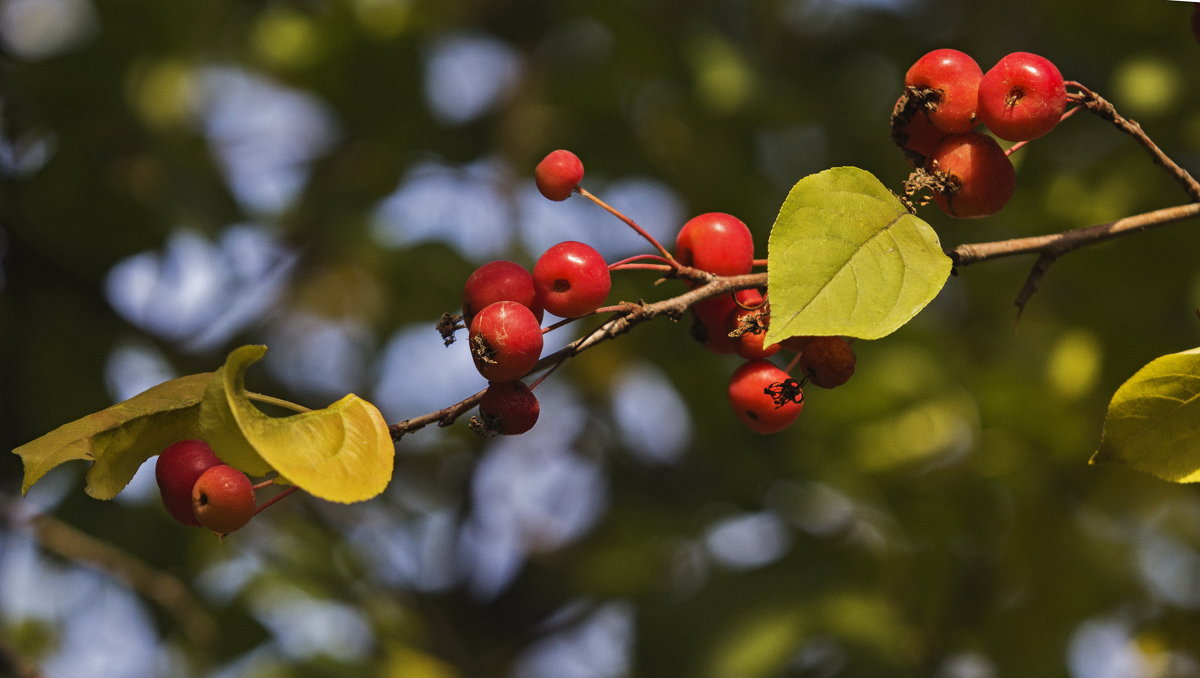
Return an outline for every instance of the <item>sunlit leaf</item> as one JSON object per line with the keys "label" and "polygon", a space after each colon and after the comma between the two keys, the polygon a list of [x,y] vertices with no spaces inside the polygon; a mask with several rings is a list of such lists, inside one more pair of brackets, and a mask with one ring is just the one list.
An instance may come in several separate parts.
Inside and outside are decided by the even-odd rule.
{"label": "sunlit leaf", "polygon": [[[235,408],[238,401],[245,398],[244,371],[248,365],[260,359],[268,349],[265,345],[241,346],[230,353],[224,365],[215,372],[208,383],[199,412],[199,425],[203,438],[224,462],[254,476],[262,476],[272,472],[272,466],[262,458],[239,424]],[[253,405],[246,403],[250,409],[261,414]]]}
{"label": "sunlit leaf", "polygon": [[352,394],[323,409],[282,417],[268,416],[252,404],[244,386],[245,369],[264,355],[266,346],[243,346],[229,355],[224,366],[213,376],[201,407],[200,422],[204,436],[216,454],[228,463],[252,475],[262,475],[274,469],[285,479],[313,495],[328,500],[348,503],[369,499],[383,491],[392,476],[394,448],[385,420],[374,405]]}
{"label": "sunlit leaf", "polygon": [[1139,370],[1127,381],[1118,388],[1109,405],[1099,448],[1092,458],[1092,462],[1119,462],[1166,480],[1183,483],[1200,481],[1200,348],[1157,358]]}
{"label": "sunlit leaf", "polygon": [[22,459],[24,467],[23,493],[54,467],[71,460],[91,460],[95,462],[86,475],[86,493],[98,499],[111,499],[125,487],[143,462],[171,443],[197,435],[197,416],[201,399],[212,374],[203,373],[170,380],[113,406],[63,425],[51,432],[14,450]]}
{"label": "sunlit leaf", "polygon": [[888,335],[906,323],[937,295],[948,277],[952,266],[931,226],[906,210],[906,206],[869,172],[853,167],[839,167],[802,178],[789,193],[771,231],[768,252],[768,277],[772,317],[765,343],[772,343],[797,335],[840,335],[871,339]]}

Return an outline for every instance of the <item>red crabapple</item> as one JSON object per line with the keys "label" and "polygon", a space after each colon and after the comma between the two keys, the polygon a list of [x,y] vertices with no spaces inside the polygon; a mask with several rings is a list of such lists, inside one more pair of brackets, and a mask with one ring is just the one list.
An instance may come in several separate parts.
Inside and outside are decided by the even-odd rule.
{"label": "red crabapple", "polygon": [[543,346],[543,337],[540,325],[530,308],[513,301],[499,301],[488,305],[475,315],[469,327],[469,341],[473,360],[477,369],[487,380],[500,382],[516,380],[528,373],[538,362]]}
{"label": "red crabapple", "polygon": [[809,338],[799,356],[797,366],[808,378],[811,383],[823,388],[834,388],[843,384],[854,374],[856,363],[856,355],[850,343],[840,336],[817,336]]}
{"label": "red crabapple", "polygon": [[754,246],[752,235],[745,223],[730,214],[713,212],[699,215],[686,222],[677,235],[675,256],[680,263],[718,275],[727,276],[749,273],[753,265]]}
{"label": "red crabapple", "polygon": [[765,330],[769,322],[769,314],[762,314],[757,320],[750,317],[759,313],[764,301],[763,297],[757,289],[749,289],[744,296],[739,295],[738,300],[741,305],[734,308],[730,316],[728,323],[732,331],[739,328],[744,322],[759,326],[763,331],[756,332],[747,327],[736,338],[737,343],[736,352],[739,356],[748,359],[765,358],[775,354],[781,349],[778,343],[764,346]]}
{"label": "red crabapple", "polygon": [[[748,331],[738,336],[739,344],[736,353],[741,357],[748,359],[765,358],[778,353],[781,348],[780,343],[774,343],[770,345],[764,345],[765,332],[752,332]],[[753,312],[742,310],[738,314],[746,314]]]}
{"label": "red crabapple", "polygon": [[584,175],[584,168],[580,158],[570,151],[560,149],[550,153],[537,164],[535,171],[535,181],[538,189],[544,197],[556,201],[566,200],[576,188]]}
{"label": "red crabapple", "polygon": [[1044,57],[1026,52],[1014,52],[1004,57],[984,75],[979,85],[978,99],[979,117],[996,136],[1011,141],[1029,140],[1042,136],[1052,130],[1059,122],[1065,110],[1067,98],[1063,76],[1055,65]]}
{"label": "red crabapple", "polygon": [[[747,361],[733,373],[728,388],[729,399],[736,416],[750,429],[759,433],[772,433],[781,431],[789,426],[803,409],[803,393],[786,372],[764,358]],[[779,392],[790,384],[794,386],[794,392],[778,399],[771,394]]]}
{"label": "red crabapple", "polygon": [[[720,354],[735,354],[738,350],[740,341],[728,335],[736,327],[732,323],[733,315],[738,309],[738,302],[750,306],[754,294],[759,294],[754,290],[742,290],[729,294],[723,294],[705,299],[693,304],[692,308],[697,327],[692,334],[710,351]],[[761,294],[757,303],[761,303]]]}
{"label": "red crabapple", "polygon": [[588,245],[577,241],[566,241],[552,246],[537,261],[533,270],[533,278],[539,301],[545,310],[564,318],[581,317],[590,313],[603,304],[611,288],[611,278],[607,263],[601,254]]}
{"label": "red crabapple", "polygon": [[922,110],[914,110],[905,122],[898,124],[893,131],[893,137],[903,150],[910,163],[915,166],[923,165],[935,146],[948,134],[937,127],[930,121],[927,113]]}
{"label": "red crabapple", "polygon": [[515,301],[531,309],[540,322],[543,311],[537,300],[532,274],[519,264],[509,261],[499,260],[484,264],[471,273],[464,284],[463,305],[463,321],[469,325],[475,313],[488,305],[497,301]]}
{"label": "red crabapple", "polygon": [[178,521],[189,526],[199,526],[200,522],[195,517],[192,506],[192,490],[198,478],[210,468],[223,463],[213,452],[206,442],[201,440],[184,440],[170,445],[160,453],[156,462],[155,473],[163,503],[170,515]]}
{"label": "red crabapple", "polygon": [[1000,210],[1012,196],[1015,188],[1015,171],[1011,162],[994,139],[984,134],[968,133],[947,136],[935,147],[926,169],[944,173],[950,183],[945,190],[934,192],[934,199],[947,214],[959,218],[974,218],[988,216]]}
{"label": "red crabapple", "polygon": [[220,464],[207,470],[197,479],[191,494],[193,511],[200,524],[221,535],[229,534],[243,527],[253,516],[256,510],[253,484],[243,472],[225,464]]}
{"label": "red crabapple", "polygon": [[982,71],[975,60],[963,52],[952,49],[937,49],[926,54],[916,61],[905,74],[904,85],[909,88],[933,90],[933,98],[927,109],[930,122],[945,133],[962,133],[970,131],[975,125],[977,103]]}
{"label": "red crabapple", "polygon": [[479,402],[479,412],[485,430],[505,435],[517,435],[528,431],[534,426],[540,413],[540,404],[530,388],[520,381],[491,382]]}

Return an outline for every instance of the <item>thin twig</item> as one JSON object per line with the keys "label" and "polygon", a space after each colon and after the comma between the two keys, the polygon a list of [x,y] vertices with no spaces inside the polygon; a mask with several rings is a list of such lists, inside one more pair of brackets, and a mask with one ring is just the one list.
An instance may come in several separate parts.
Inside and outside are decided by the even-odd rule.
{"label": "thin twig", "polygon": [[293,485],[275,495],[255,508],[254,515],[256,515],[278,502],[298,491],[301,487]]}
{"label": "thin twig", "polygon": [[653,236],[646,231],[633,220],[582,187],[577,187],[577,190],[580,195],[590,200],[610,213],[625,223],[633,229],[653,246],[667,261],[673,263],[675,260],[671,253]]}
{"label": "thin twig", "polygon": [[957,268],[997,258],[1027,254],[1039,254],[1050,253],[1058,256],[1082,247],[1149,229],[1200,216],[1200,203],[1189,203],[1130,216],[1110,222],[1044,235],[990,242],[962,244],[946,251]]}
{"label": "thin twig", "polygon": [[454,404],[427,414],[407,419],[390,426],[389,430],[393,441],[399,441],[402,436],[435,423],[440,427],[450,426],[463,414],[477,406],[487,389],[483,389]]}
{"label": "thin twig", "polygon": [[1017,316],[1019,320],[1027,303],[1037,291],[1039,283],[1049,268],[1057,259],[1058,255],[1048,251],[1043,253],[1038,257],[1030,271],[1022,288],[1014,302],[1017,309]]}
{"label": "thin twig", "polygon": [[[530,373],[554,367],[598,344],[628,331],[638,324],[659,316],[678,318],[693,304],[704,299],[733,291],[766,285],[767,273],[748,274],[737,276],[721,277],[680,266],[680,277],[706,281],[698,287],[675,297],[648,304],[625,303],[613,306],[619,313],[589,333],[551,354],[542,357]],[[448,426],[477,405],[485,391],[480,391],[445,408],[393,424],[389,428],[393,440],[398,441],[402,436],[435,423],[439,426]]]}
{"label": "thin twig", "polygon": [[636,262],[640,262],[648,259],[659,262],[660,264],[669,268],[674,268],[670,261],[658,255],[650,254],[638,254],[609,264],[610,270],[615,268],[620,267]]}
{"label": "thin twig", "polygon": [[1121,116],[1112,104],[1098,94],[1078,82],[1072,81],[1067,84],[1080,91],[1068,93],[1068,98],[1081,104],[1094,114],[1111,123],[1123,132],[1131,136],[1150,154],[1155,163],[1165,168],[1184,189],[1193,200],[1200,201],[1200,183],[1162,151],[1150,138],[1136,121]]}
{"label": "thin twig", "polygon": [[[1017,142],[1004,151],[1006,156],[1010,156],[1027,145],[1031,140],[1026,139]],[[1080,110],[1084,110],[1084,106],[1075,106],[1065,111],[1060,117],[1059,122],[1060,124],[1074,115]]]}

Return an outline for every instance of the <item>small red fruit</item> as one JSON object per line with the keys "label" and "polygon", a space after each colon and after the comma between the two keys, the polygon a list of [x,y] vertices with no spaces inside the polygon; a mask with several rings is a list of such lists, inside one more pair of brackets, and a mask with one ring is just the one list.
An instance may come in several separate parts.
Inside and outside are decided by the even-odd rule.
{"label": "small red fruit", "polygon": [[204,440],[184,440],[170,445],[160,453],[156,462],[155,473],[163,503],[169,514],[178,521],[188,526],[200,526],[192,510],[192,490],[198,478],[207,470],[222,463]]}
{"label": "small red fruit", "polygon": [[470,325],[469,336],[472,358],[480,374],[490,381],[510,381],[518,379],[530,371],[537,363],[543,347],[543,337],[540,324],[528,307],[513,301],[499,301],[489,305],[476,314]]}
{"label": "small red fruit", "polygon": [[979,133],[949,135],[935,147],[927,166],[928,171],[942,171],[950,182],[945,191],[934,192],[934,199],[947,215],[959,218],[973,218],[989,216],[1000,210],[1010,199],[1015,189],[1015,171],[1010,160],[993,138]]}
{"label": "small red fruit", "polygon": [[[738,300],[740,304],[733,311],[728,322],[732,330],[739,329],[743,325],[748,325],[737,338],[736,353],[741,357],[748,359],[766,358],[778,352],[781,348],[779,343],[763,346],[770,314],[759,314],[764,301],[762,294],[757,289],[749,289],[744,296],[739,295]],[[763,331],[750,331],[757,326]]]}
{"label": "small red fruit", "polygon": [[1029,140],[1045,135],[1057,125],[1066,108],[1067,96],[1063,77],[1057,67],[1045,57],[1026,52],[1015,52],[1004,57],[984,75],[979,85],[978,100],[979,118],[998,137],[1011,141]]}
{"label": "small red fruit", "polygon": [[[738,303],[749,306],[753,299],[752,295],[758,294],[756,290],[741,290],[730,294],[723,294],[699,301],[692,306],[696,324],[692,334],[708,349],[717,354],[732,354],[737,353],[740,341],[728,335],[736,327],[733,323],[734,314],[739,308]],[[754,303],[762,303],[760,294]]]}
{"label": "small red fruit", "polygon": [[517,435],[529,431],[535,424],[540,413],[540,405],[534,393],[521,380],[520,381],[494,382],[489,385],[479,403],[479,412],[485,430],[505,435]]}
{"label": "small red fruit", "polygon": [[931,123],[926,112],[922,110],[913,110],[906,122],[899,122],[893,130],[893,140],[900,146],[912,166],[923,166],[935,146],[948,134]]}
{"label": "small red fruit", "polygon": [[611,288],[611,278],[607,263],[598,251],[586,244],[576,241],[566,241],[550,247],[537,261],[533,270],[533,278],[538,300],[547,312],[565,318],[581,317],[592,312],[604,303]]}
{"label": "small red fruit", "polygon": [[192,507],[196,518],[200,524],[218,534],[225,535],[240,529],[254,516],[256,509],[253,485],[244,473],[228,465],[220,464],[205,471],[197,480],[192,490]]}
{"label": "small red fruit", "polygon": [[532,274],[519,264],[509,261],[498,260],[484,264],[471,273],[464,284],[463,305],[463,321],[469,325],[476,312],[496,301],[513,301],[523,304],[532,310],[539,321],[542,317],[542,309],[537,300]]}
{"label": "small red fruit", "polygon": [[677,235],[675,256],[680,263],[718,275],[727,276],[749,273],[753,265],[754,246],[752,234],[744,222],[729,214],[713,212],[699,215],[686,222]]}
{"label": "small red fruit", "polygon": [[567,199],[576,188],[584,175],[584,168],[580,159],[572,152],[560,149],[549,153],[535,168],[535,182],[542,195],[550,200],[559,201]]}
{"label": "small red fruit", "polygon": [[977,62],[967,54],[953,49],[937,49],[926,54],[916,61],[906,73],[904,83],[906,87],[933,90],[933,100],[927,109],[930,122],[945,133],[968,133],[974,126],[982,71]]}
{"label": "small red fruit", "polygon": [[823,388],[834,388],[843,384],[854,374],[856,363],[856,355],[850,343],[840,336],[818,336],[809,338],[799,356],[797,366],[808,378],[811,383]]}
{"label": "small red fruit", "polygon": [[729,383],[728,392],[730,403],[737,417],[750,429],[759,433],[775,433],[788,427],[803,409],[803,394],[797,383],[784,371],[766,359],[757,359],[746,362],[734,372]]}

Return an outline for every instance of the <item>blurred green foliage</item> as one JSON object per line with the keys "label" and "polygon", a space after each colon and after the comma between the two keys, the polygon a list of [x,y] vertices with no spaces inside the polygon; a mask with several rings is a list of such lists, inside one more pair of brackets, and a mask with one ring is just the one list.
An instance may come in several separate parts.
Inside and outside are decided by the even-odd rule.
{"label": "blurred green foliage", "polygon": [[[660,320],[572,361],[551,379],[571,386],[581,412],[571,449],[605,477],[603,510],[582,538],[541,548],[535,534],[515,579],[492,596],[475,595],[440,560],[446,584],[424,586],[372,566],[376,553],[403,546],[371,535],[411,535],[443,518],[463,527],[482,496],[471,489],[487,445],[459,425],[401,440],[393,489],[365,507],[290,499],[223,542],[172,523],[155,501],[96,502],[82,492],[82,470],[64,467],[47,476],[45,493],[21,501],[19,459],[0,454],[0,595],[10,602],[29,571],[14,554],[34,530],[33,506],[95,540],[38,541],[51,573],[87,569],[99,542],[123,555],[100,563],[100,580],[120,582],[121,563],[140,562],[196,592],[193,603],[171,603],[138,586],[160,664],[143,675],[314,676],[848,676],[1200,676],[1200,503],[1193,488],[1165,483],[1123,467],[1088,466],[1112,391],[1150,359],[1200,344],[1200,273],[1193,222],[1075,252],[1056,263],[1018,321],[1012,304],[1032,261],[1000,260],[962,270],[915,321],[882,341],[857,343],[858,374],[839,390],[808,392],[806,410],[792,430],[765,438],[741,429],[728,410],[723,389],[736,362],[708,354],[678,325]],[[763,248],[778,206],[798,178],[831,166],[858,165],[898,188],[908,168],[888,140],[887,120],[907,65],[928,50],[949,45],[970,52],[985,68],[1011,50],[1042,53],[1136,119],[1181,165],[1200,170],[1200,105],[1189,3],[1147,0],[1138,3],[774,0],[747,2],[315,0],[199,3],[88,2],[88,28],[51,55],[27,51],[37,24],[8,0],[0,8],[26,22],[8,27],[0,77],[5,168],[0,200],[0,449],[8,450],[114,401],[105,373],[121,346],[146,346],[178,375],[212,370],[232,345],[267,340],[271,322],[291,312],[365,328],[364,395],[380,380],[382,346],[395,331],[454,309],[474,262],[438,241],[385,248],[372,227],[378,206],[413,168],[432,160],[458,170],[484,158],[499,162],[514,194],[543,154],[561,146],[581,155],[596,193],[623,177],[652,177],[674,190],[687,214],[724,210],[745,219]],[[105,293],[112,267],[142,252],[159,251],[181,227],[215,242],[231,224],[256,221],[300,254],[285,293],[227,340],[198,350],[146,330],[114,309]],[[1184,193],[1126,137],[1082,114],[1017,154],[1019,188],[1009,207],[990,219],[956,223],[932,209],[923,212],[946,245],[1060,231],[1186,201]],[[322,102],[337,126],[293,200],[277,211],[255,212],[235,191],[196,110],[204,71],[214,67],[239,69]],[[518,73],[496,104],[464,121],[440,117],[428,102],[427,68],[438,45],[454,35],[496,40],[518,58]],[[612,419],[613,376],[648,364],[660,369],[690,412],[690,444],[673,463],[646,464]],[[49,666],[70,640],[61,614],[40,617],[0,605],[0,649]],[[344,653],[290,647],[284,628],[301,627],[314,600],[336,620]],[[529,667],[546,639],[562,641],[583,668],[574,673]],[[678,290],[634,274],[615,283],[614,297],[656,299]],[[722,546],[716,526],[748,516],[761,540]],[[618,630],[591,648],[570,633],[613,618]],[[46,161],[19,172],[13,153],[48,143]],[[254,388],[303,401],[279,374]],[[57,601],[80,617],[98,599],[82,595]],[[97,658],[114,649],[119,627],[91,641]],[[538,254],[514,239],[505,256],[528,264]],[[765,544],[776,550],[761,562],[738,561]],[[622,228],[597,210],[591,229]],[[209,621],[216,636],[185,632]],[[391,422],[424,413],[384,411]]]}

